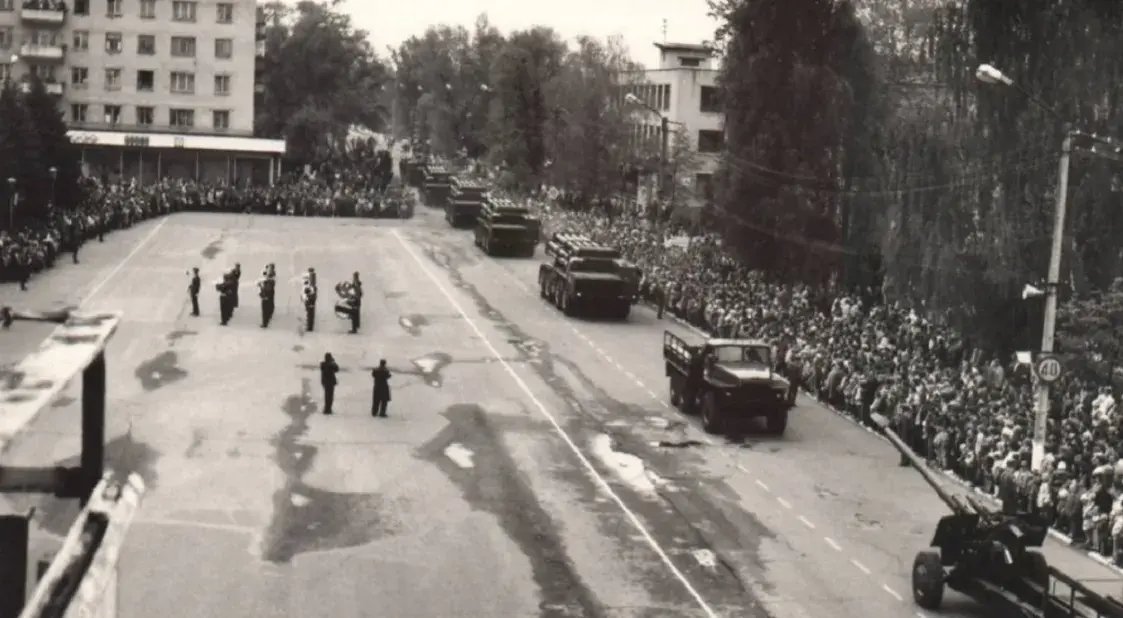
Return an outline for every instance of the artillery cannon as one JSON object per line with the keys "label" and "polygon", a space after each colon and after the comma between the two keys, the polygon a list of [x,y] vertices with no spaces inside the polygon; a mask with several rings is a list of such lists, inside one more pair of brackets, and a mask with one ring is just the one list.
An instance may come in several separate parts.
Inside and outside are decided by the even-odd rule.
{"label": "artillery cannon", "polygon": [[[992,615],[1043,618],[1123,618],[1123,603],[1113,597],[1100,595],[1074,579],[1049,566],[1043,553],[1034,549],[1042,547],[1048,531],[1047,523],[1030,513],[1004,514],[993,509],[971,495],[949,492],[928,467],[892,429],[887,418],[875,413],[873,419],[889,440],[913,466],[952,512],[939,520],[929,549],[918,552],[913,563],[911,581],[914,601],[924,609],[935,610],[942,604],[945,586],[994,608]],[[1058,588],[1065,588],[1069,594],[1059,594]]]}

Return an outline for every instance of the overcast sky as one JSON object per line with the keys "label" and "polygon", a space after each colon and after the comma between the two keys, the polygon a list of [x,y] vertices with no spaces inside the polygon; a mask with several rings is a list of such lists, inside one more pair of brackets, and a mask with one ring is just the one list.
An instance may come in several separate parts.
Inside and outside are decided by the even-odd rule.
{"label": "overcast sky", "polygon": [[422,34],[428,25],[439,23],[472,27],[478,14],[486,13],[491,23],[505,33],[535,25],[549,25],[565,37],[588,35],[602,38],[615,34],[623,36],[634,60],[649,66],[655,65],[659,57],[653,43],[663,41],[662,22],[667,19],[667,41],[693,44],[712,39],[716,24],[707,15],[706,0],[358,0],[347,0],[343,7],[353,17],[356,26],[369,32],[373,44],[380,55],[385,56],[387,45],[395,47],[410,36]]}

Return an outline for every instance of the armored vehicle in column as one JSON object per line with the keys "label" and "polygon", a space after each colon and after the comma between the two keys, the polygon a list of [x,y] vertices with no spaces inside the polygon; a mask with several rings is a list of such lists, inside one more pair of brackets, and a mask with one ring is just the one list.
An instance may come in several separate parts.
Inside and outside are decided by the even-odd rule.
{"label": "armored vehicle in column", "polygon": [[547,256],[552,257],[552,261],[542,264],[539,270],[540,295],[551,302],[568,316],[583,314],[604,314],[621,320],[626,319],[635,300],[637,287],[633,282],[634,270],[617,249],[599,244],[584,236],[569,234],[555,234],[546,245]]}
{"label": "armored vehicle in column", "polygon": [[452,227],[468,227],[475,224],[487,199],[488,187],[478,181],[453,176],[450,181],[450,191],[445,208],[445,218]]}
{"label": "armored vehicle in column", "polygon": [[497,198],[489,198],[479,215],[475,230],[475,244],[489,255],[505,252],[524,257],[533,257],[541,235],[541,221],[532,215],[529,209],[519,206],[510,200]]}
{"label": "armored vehicle in column", "polygon": [[427,164],[423,170],[422,194],[425,205],[430,207],[443,209],[446,205],[451,189],[452,172],[442,164]]}
{"label": "armored vehicle in column", "polygon": [[795,405],[788,381],[775,371],[771,347],[763,341],[713,338],[691,344],[667,330],[664,335],[663,353],[671,403],[688,414],[701,413],[703,428],[709,433],[723,433],[751,419],[763,418],[770,433],[781,435],[786,431],[789,410]]}

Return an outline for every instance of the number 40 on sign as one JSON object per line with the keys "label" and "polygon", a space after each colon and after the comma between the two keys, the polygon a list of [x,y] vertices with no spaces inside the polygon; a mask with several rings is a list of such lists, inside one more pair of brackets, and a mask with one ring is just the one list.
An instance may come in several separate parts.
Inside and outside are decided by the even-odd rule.
{"label": "number 40 on sign", "polygon": [[1056,381],[1060,376],[1062,372],[1062,367],[1059,359],[1054,356],[1048,355],[1043,355],[1037,361],[1035,365],[1036,374],[1042,381],[1050,383]]}

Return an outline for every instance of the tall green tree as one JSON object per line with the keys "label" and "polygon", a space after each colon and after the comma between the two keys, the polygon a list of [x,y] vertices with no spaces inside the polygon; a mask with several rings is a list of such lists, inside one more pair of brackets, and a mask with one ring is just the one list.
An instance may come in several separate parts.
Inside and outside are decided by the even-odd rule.
{"label": "tall green tree", "polygon": [[491,74],[491,87],[495,92],[489,112],[489,143],[488,156],[492,163],[501,166],[514,184],[524,187],[533,186],[545,180],[544,170],[547,159],[547,136],[548,124],[555,115],[547,94],[546,84],[555,78],[561,71],[566,49],[564,41],[550,28],[536,27],[531,30],[513,32],[493,64]]}
{"label": "tall green tree", "polygon": [[[57,98],[46,91],[44,84],[32,74],[29,84],[29,89],[23,100],[30,125],[39,142],[41,157],[39,166],[29,171],[28,186],[33,188],[34,202],[38,207],[53,199],[56,207],[67,209],[76,207],[82,199],[78,182],[81,175],[81,160],[79,148],[69,140],[63,113],[57,105]],[[56,172],[53,178],[50,173],[52,166]]]}
{"label": "tall green tree", "polygon": [[31,118],[14,83],[7,81],[0,91],[0,166],[5,208],[5,227],[7,223],[7,207],[11,199],[10,178],[16,180],[16,188],[19,198],[19,204],[15,212],[16,226],[21,220],[42,216],[45,199],[42,190],[42,179],[45,169],[40,141]]}
{"label": "tall green tree", "polygon": [[256,130],[262,134],[289,137],[290,157],[298,162],[309,162],[326,152],[337,152],[344,147],[346,134],[353,124],[380,131],[388,124],[390,112],[383,103],[382,90],[388,79],[387,69],[377,57],[367,39],[367,33],[353,27],[350,17],[339,9],[341,1],[321,2],[302,0],[287,14],[282,7],[273,7],[275,15],[267,24],[263,77],[264,95],[256,121]]}
{"label": "tall green tree", "polygon": [[794,7],[791,0],[756,0],[735,5],[728,15],[728,39],[720,81],[725,114],[726,146],[717,183],[717,207],[728,240],[754,265],[779,274],[824,280],[838,272],[840,254],[832,249],[842,241],[840,199],[853,164],[847,161],[864,147],[862,135],[870,120],[864,118],[863,94],[878,87],[869,44],[852,6],[848,1],[800,0]]}

